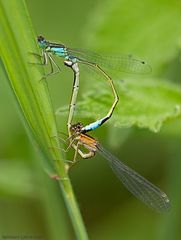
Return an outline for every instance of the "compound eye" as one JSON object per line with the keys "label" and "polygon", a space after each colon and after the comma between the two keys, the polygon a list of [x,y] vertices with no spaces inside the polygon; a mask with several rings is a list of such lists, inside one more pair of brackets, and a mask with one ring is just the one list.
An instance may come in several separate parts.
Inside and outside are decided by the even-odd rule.
{"label": "compound eye", "polygon": [[77,125],[77,129],[79,129],[79,130],[83,128],[81,127],[83,127],[81,123],[78,123]]}
{"label": "compound eye", "polygon": [[45,40],[43,36],[38,36],[37,39],[38,42],[41,42]]}

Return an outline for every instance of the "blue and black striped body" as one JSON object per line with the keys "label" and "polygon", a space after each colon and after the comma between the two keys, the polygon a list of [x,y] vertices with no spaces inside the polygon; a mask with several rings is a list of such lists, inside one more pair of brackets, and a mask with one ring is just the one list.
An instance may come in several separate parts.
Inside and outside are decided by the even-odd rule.
{"label": "blue and black striped body", "polygon": [[65,59],[66,61],[70,61],[74,63],[78,62],[79,60],[78,58],[73,56],[68,52],[68,48],[65,45],[57,43],[53,43],[45,40],[45,38],[41,36],[39,36],[38,39],[38,43],[41,49],[47,53],[53,54],[59,57],[61,57]]}
{"label": "blue and black striped body", "polygon": [[81,129],[81,133],[85,133],[84,134],[90,131],[94,130],[98,128],[105,122],[108,120],[108,117],[105,117],[101,119],[89,124],[90,125],[87,125]]}

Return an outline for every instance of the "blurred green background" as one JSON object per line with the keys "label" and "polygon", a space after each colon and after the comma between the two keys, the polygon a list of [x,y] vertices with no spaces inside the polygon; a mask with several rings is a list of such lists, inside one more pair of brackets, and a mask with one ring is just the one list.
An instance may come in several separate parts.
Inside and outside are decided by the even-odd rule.
{"label": "blurred green background", "polygon": [[[168,193],[173,207],[169,213],[161,215],[149,209],[131,195],[116,178],[104,160],[98,156],[92,159],[83,161],[71,170],[70,174],[74,189],[90,238],[94,239],[155,240],[176,240],[181,238],[181,193],[180,189],[181,175],[181,151],[180,147],[181,133],[181,126],[180,117],[166,121],[160,132],[156,133],[135,127],[124,129],[114,127],[110,123],[93,133],[109,150],[156,185]],[[153,69],[152,78],[159,78],[174,84],[179,87],[181,79],[180,62],[181,30],[181,5],[179,1],[148,0],[144,2],[135,0],[91,1],[82,0],[72,1],[53,0],[49,1],[37,0],[26,0],[28,8],[37,35],[41,34],[50,40],[58,41],[72,47],[87,48],[102,52],[132,53],[149,61]],[[4,77],[1,82],[0,93],[0,107],[1,111],[0,126],[0,167],[1,171],[0,178],[0,226],[1,240],[5,236],[30,236],[42,239],[75,239],[71,224],[56,182],[52,181],[43,171],[36,153],[28,138],[20,118]],[[61,106],[68,105],[70,97],[72,84],[72,73],[62,65],[62,73],[47,80],[52,97],[55,110]],[[81,81],[80,96],[92,86],[89,80]],[[66,131],[66,115],[57,118],[61,131]],[[89,123],[90,119],[82,118],[75,117],[80,121]],[[69,152],[67,159],[71,159],[73,152]],[[150,96],[151,102],[155,96]],[[121,99],[118,107],[121,108]],[[126,84],[126,76],[123,78]]]}

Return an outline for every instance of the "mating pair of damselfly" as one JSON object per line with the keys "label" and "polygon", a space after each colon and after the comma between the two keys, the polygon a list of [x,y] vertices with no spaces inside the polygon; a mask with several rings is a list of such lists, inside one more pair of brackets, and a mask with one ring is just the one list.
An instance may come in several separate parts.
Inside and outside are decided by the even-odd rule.
{"label": "mating pair of damselfly", "polygon": [[[42,50],[42,55],[44,60],[43,64],[50,62],[51,70],[50,74],[55,74],[53,64],[60,72],[60,69],[53,57],[54,55],[63,57],[67,66],[71,67],[74,72],[74,84],[69,112],[68,124],[69,138],[71,142],[71,146],[75,149],[75,153],[74,160],[76,160],[77,153],[83,158],[93,157],[97,152],[109,161],[108,162],[119,179],[129,191],[139,199],[149,206],[160,212],[163,212],[169,209],[170,205],[169,200],[166,194],[147,180],[130,168],[124,164],[113,155],[100,145],[100,143],[95,139],[86,134],[87,132],[97,128],[110,118],[118,101],[118,97],[112,80],[107,73],[103,70],[101,66],[134,73],[145,73],[150,71],[150,66],[143,61],[138,60],[128,56],[113,58],[104,57],[100,55],[83,50],[71,49],[66,47],[62,44],[53,43],[46,40],[41,35],[38,39],[38,43]],[[75,108],[75,107],[79,84],[79,68],[78,64],[86,64],[99,70],[110,83],[115,99],[108,113],[105,117],[86,126],[84,126],[80,123],[72,124],[72,120]],[[88,150],[88,153],[84,153],[80,148],[80,146],[86,147],[84,148]]]}
{"label": "mating pair of damselfly", "polygon": [[[50,63],[51,72],[47,74],[50,75],[54,74],[60,71],[60,68],[54,59],[54,56],[62,57],[66,63],[70,63],[69,62],[87,65],[99,71],[102,75],[108,81],[110,85],[114,96],[114,100],[111,107],[106,116],[97,121],[93,124],[89,126],[89,131],[93,130],[100,126],[110,118],[118,102],[119,98],[113,82],[111,77],[102,69],[107,69],[107,70],[111,69],[128,73],[138,73],[142,74],[151,72],[151,67],[145,61],[139,60],[130,55],[126,55],[117,57],[110,56],[105,56],[85,50],[79,49],[74,49],[66,47],[65,45],[48,41],[44,37],[40,36],[37,38],[40,48],[42,49],[43,63],[44,65]],[[75,108],[76,98],[79,86],[79,84],[74,80],[74,84],[71,103],[70,108],[71,115],[73,116],[73,112]],[[70,126],[70,121],[68,121],[68,126]],[[75,74],[79,74],[77,70]]]}

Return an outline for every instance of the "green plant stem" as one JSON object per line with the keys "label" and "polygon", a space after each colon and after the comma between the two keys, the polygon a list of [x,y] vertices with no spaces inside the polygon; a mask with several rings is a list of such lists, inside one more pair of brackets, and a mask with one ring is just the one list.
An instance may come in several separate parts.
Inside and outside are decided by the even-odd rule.
{"label": "green plant stem", "polygon": [[[49,92],[45,81],[39,81],[45,73],[43,71],[43,67],[29,64],[29,62],[34,62],[35,58],[28,53],[33,52],[38,53],[38,50],[29,17],[24,0],[0,0],[0,20],[1,24],[0,33],[0,46],[1,58],[8,76],[8,81],[16,98],[20,112],[23,117],[26,128],[35,142],[38,149],[42,157],[44,166],[49,175],[52,176],[58,175],[60,179],[59,182],[63,195],[75,232],[77,239],[84,240],[88,239],[88,238],[79,209],[77,205],[71,184],[65,166],[61,152],[57,147],[59,144],[58,139],[54,137],[58,135],[56,122]],[[12,15],[12,11],[9,9],[13,10],[13,18]]]}
{"label": "green plant stem", "polygon": [[69,214],[71,218],[73,226],[77,236],[77,239],[87,240],[88,238],[86,230],[84,226],[80,212],[78,206],[77,208],[77,203],[75,198],[71,184],[69,179],[66,180],[60,183],[60,187],[61,186],[67,208],[69,212]]}

